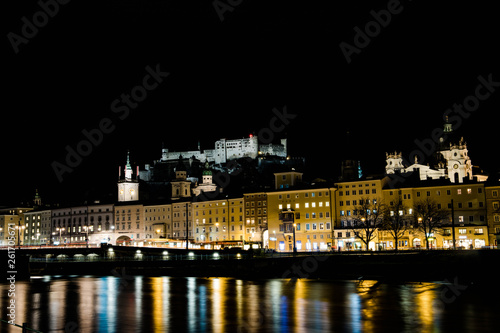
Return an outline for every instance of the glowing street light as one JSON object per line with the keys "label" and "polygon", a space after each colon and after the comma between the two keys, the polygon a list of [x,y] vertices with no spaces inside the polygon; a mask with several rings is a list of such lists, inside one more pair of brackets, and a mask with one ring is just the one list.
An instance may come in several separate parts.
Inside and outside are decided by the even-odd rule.
{"label": "glowing street light", "polygon": [[62,242],[62,239],[61,234],[63,230],[64,232],[65,228],[58,228],[60,227],[56,228],[56,231],[59,231],[59,244],[63,243]]}
{"label": "glowing street light", "polygon": [[17,225],[19,226],[15,226],[15,227],[18,231],[18,248],[20,248],[20,236],[21,230],[24,230],[25,228],[25,226]]}

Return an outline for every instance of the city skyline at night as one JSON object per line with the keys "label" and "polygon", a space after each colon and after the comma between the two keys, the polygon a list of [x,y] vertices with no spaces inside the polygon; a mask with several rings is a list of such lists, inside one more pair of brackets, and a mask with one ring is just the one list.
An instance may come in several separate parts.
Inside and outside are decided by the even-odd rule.
{"label": "city skyline at night", "polygon": [[[123,157],[129,149],[140,166],[157,158],[162,145],[176,151],[194,150],[200,141],[203,150],[220,138],[241,138],[268,128],[276,110],[286,110],[295,115],[275,139],[287,137],[290,155],[304,157],[310,174],[325,178],[338,175],[343,159],[360,159],[364,173],[382,173],[385,152],[400,151],[409,154],[419,147],[416,143],[433,137],[433,132],[449,117],[468,144],[473,162],[489,172],[497,171],[492,156],[498,143],[498,51],[494,46],[497,23],[492,10],[477,4],[444,4],[430,8],[423,3],[389,1],[313,6],[304,6],[282,2],[267,4],[242,3],[229,8],[211,3],[193,4],[148,1],[139,3],[104,3],[98,9],[79,3],[59,3],[57,13],[37,23],[37,33],[26,37],[34,18],[44,19],[44,7],[37,4],[12,4],[5,31],[8,61],[6,95],[9,109],[0,141],[3,159],[0,170],[6,179],[0,202],[28,201],[37,187],[50,198],[49,191],[63,197],[98,187],[116,174],[116,166],[122,164]],[[90,136],[97,144],[79,148],[93,150],[65,174],[61,183],[54,170],[54,162],[63,164],[69,147],[74,149]],[[351,62],[345,60],[346,43],[360,50],[349,55]],[[11,40],[14,35],[27,39]]]}

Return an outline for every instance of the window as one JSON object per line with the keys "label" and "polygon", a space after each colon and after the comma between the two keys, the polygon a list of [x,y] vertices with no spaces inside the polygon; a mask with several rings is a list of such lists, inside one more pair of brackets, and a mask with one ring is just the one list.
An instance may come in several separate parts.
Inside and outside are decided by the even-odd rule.
{"label": "window", "polygon": [[315,230],[317,230],[317,224],[315,223],[312,224],[312,229]]}
{"label": "window", "polygon": [[459,195],[463,194],[462,193],[461,189],[457,189],[457,194]]}
{"label": "window", "polygon": [[464,228],[459,228],[459,234],[466,234],[467,232],[468,231]]}
{"label": "window", "polygon": [[310,224],[308,223],[306,223],[306,231],[310,230]]}

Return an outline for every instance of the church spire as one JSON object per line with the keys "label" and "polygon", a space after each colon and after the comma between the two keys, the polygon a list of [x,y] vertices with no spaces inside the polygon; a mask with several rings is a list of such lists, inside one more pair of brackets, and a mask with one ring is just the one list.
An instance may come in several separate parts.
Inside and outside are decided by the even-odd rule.
{"label": "church spire", "polygon": [[444,133],[450,133],[454,130],[452,130],[452,126],[448,119],[448,116],[445,117],[444,129]]}
{"label": "church spire", "polygon": [[127,162],[125,168],[125,178],[126,180],[130,180],[132,179],[132,175],[133,173],[132,168],[130,162],[130,152],[128,149],[127,154]]}

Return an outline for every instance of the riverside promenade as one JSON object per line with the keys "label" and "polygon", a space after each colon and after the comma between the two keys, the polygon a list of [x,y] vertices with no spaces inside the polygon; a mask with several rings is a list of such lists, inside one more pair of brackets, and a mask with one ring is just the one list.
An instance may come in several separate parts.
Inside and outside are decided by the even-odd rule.
{"label": "riverside promenade", "polygon": [[486,283],[492,279],[492,273],[500,262],[500,250],[440,250],[361,252],[328,253],[324,252],[313,253],[309,252],[289,253],[260,253],[260,251],[246,251],[238,249],[226,250],[193,250],[162,248],[111,246],[104,246],[97,248],[59,248],[17,249],[16,255],[19,260],[19,272],[29,276],[42,275],[112,275],[116,276],[131,275],[221,277],[232,277],[253,279],[270,278],[299,279],[304,278],[353,280],[379,280],[400,282],[411,281],[450,281],[458,278],[469,282]]}

